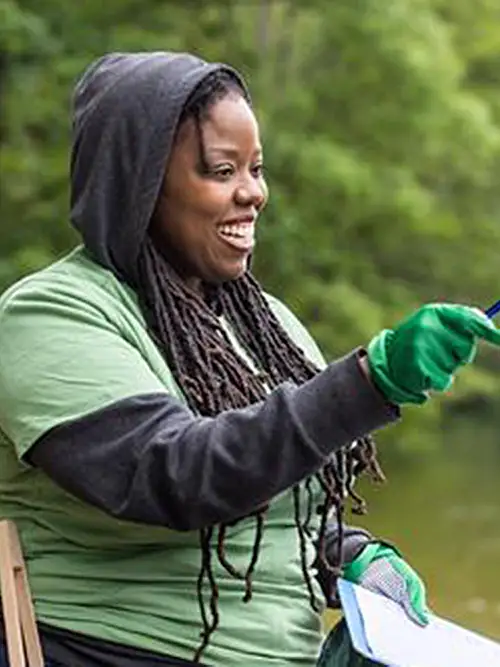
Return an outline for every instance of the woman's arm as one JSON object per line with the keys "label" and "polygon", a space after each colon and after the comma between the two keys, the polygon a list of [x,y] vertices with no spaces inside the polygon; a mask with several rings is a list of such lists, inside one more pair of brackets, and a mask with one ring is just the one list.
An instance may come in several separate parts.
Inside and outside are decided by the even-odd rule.
{"label": "woman's arm", "polygon": [[[347,525],[343,525],[342,559],[342,563],[349,563],[353,561],[369,543],[375,540],[368,531],[362,528]],[[314,564],[317,571],[317,578],[324,593],[328,608],[339,608],[340,604],[336,589],[336,578],[335,574],[331,572],[326,563],[318,555]],[[339,527],[336,519],[330,519],[327,524],[325,536],[325,553],[329,564],[337,562],[338,554]]]}
{"label": "woman's arm", "polygon": [[318,470],[331,453],[343,445],[397,418],[397,411],[386,404],[363,376],[356,352],[328,366],[315,377],[300,387],[284,384],[271,393],[267,399],[246,408],[227,411],[213,418],[196,417],[184,404],[167,394],[158,393],[131,396],[69,423],[64,423],[44,434],[29,450],[27,458],[69,492],[119,518],[166,526],[179,530],[191,530],[222,522],[229,522],[249,513],[281,492]]}

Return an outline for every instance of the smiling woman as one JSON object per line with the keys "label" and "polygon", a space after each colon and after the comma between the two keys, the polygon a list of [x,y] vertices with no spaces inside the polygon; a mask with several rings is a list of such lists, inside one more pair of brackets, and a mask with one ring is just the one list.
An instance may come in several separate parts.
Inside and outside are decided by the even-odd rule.
{"label": "smiling woman", "polygon": [[[24,547],[46,661],[64,667],[143,667],[206,664],[216,667],[313,667],[322,647],[321,617],[326,606],[337,606],[336,583],[339,574],[396,600],[416,623],[427,623],[424,585],[395,549],[342,522],[346,499],[360,512],[364,505],[352,486],[361,472],[382,479],[371,431],[399,419],[399,404],[426,402],[430,391],[447,387],[455,370],[472,359],[479,337],[500,344],[500,333],[484,315],[466,306],[436,305],[421,308],[396,327],[376,335],[365,350],[359,348],[328,365],[305,328],[282,303],[264,292],[250,270],[249,258],[254,249],[257,220],[267,199],[258,126],[242,76],[226,65],[211,64],[187,53],[108,54],[92,64],[75,86],[71,172],[71,221],[82,237],[82,245],[56,263],[12,286],[0,299],[0,516],[16,522]],[[343,624],[326,641],[319,665],[353,667],[355,658]]]}
{"label": "smiling woman", "polygon": [[[242,88],[232,76],[226,74],[217,78],[209,77],[184,111],[176,141],[173,148],[152,221],[152,229],[164,255],[188,285],[200,293],[202,281],[215,284],[241,277],[245,272],[249,256],[255,245],[255,222],[267,199],[267,189],[262,172],[262,152],[257,121]],[[213,90],[211,104],[197,112],[196,102],[203,99],[203,92]]]}

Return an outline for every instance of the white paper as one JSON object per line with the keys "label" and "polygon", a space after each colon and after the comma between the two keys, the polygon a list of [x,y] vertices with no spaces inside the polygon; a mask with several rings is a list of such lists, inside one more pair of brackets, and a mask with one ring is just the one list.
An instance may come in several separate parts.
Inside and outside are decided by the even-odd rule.
{"label": "white paper", "polygon": [[425,627],[420,627],[409,619],[399,605],[383,597],[366,590],[359,586],[355,586],[355,593],[363,622],[366,639],[375,659],[392,667],[500,667],[500,644],[460,627],[449,621],[433,616],[429,625]]}

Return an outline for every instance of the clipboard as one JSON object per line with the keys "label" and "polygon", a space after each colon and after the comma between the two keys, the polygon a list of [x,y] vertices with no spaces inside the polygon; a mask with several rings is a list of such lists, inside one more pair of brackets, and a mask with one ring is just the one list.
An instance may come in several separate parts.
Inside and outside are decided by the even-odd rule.
{"label": "clipboard", "polygon": [[425,627],[419,626],[408,618],[403,609],[396,602],[339,578],[338,587],[340,599],[353,645],[356,651],[366,657],[388,667],[500,667],[500,644],[494,641],[432,614],[429,625]]}

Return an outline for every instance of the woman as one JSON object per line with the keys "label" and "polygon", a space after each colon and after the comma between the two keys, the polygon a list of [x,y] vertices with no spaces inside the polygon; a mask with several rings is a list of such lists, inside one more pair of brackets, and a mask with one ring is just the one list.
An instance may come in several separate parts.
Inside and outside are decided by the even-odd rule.
{"label": "woman", "polygon": [[[400,404],[425,402],[429,390],[444,390],[458,366],[469,361],[479,336],[500,345],[500,334],[480,312],[464,306],[427,305],[394,329],[382,332],[364,349],[326,366],[309,334],[283,305],[263,292],[247,268],[254,248],[257,219],[267,200],[258,128],[244,83],[236,71],[184,54],[109,54],[93,64],[78,83],[75,96],[70,216],[84,243],[63,260],[13,286],[0,301],[0,516],[12,518],[20,530],[48,666],[76,667],[208,664],[214,666],[315,665],[321,644],[320,615],[326,604],[335,604],[335,579],[344,563],[343,575],[397,599],[419,623],[427,622],[423,583],[394,549],[341,522],[344,496],[351,494],[354,475],[364,469],[380,476],[369,432],[398,419]],[[334,665],[339,657],[333,640],[331,653],[322,660]]]}

